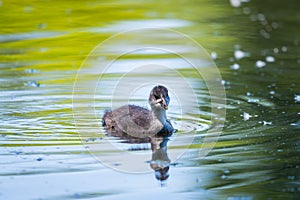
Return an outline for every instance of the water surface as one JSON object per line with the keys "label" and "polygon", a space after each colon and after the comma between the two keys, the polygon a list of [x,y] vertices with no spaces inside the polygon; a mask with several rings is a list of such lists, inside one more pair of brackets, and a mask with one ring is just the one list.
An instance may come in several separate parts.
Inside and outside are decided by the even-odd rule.
{"label": "water surface", "polygon": [[[151,199],[155,198],[194,199],[298,199],[300,191],[299,172],[299,113],[299,60],[298,1],[253,1],[238,3],[200,0],[196,2],[168,1],[158,2],[116,1],[109,3],[95,1],[77,2],[61,1],[57,2],[47,1],[36,2],[0,1],[0,16],[0,122],[1,141],[0,199]],[[149,144],[127,144],[106,136],[101,126],[101,116],[106,108],[128,103],[128,99],[117,98],[111,102],[113,87],[131,66],[155,63],[160,66],[171,65],[173,71],[158,67],[155,72],[145,70],[125,77],[126,83],[134,85],[135,81],[163,82],[170,88],[181,88],[173,82],[182,77],[190,83],[199,106],[190,112],[182,111],[177,96],[188,96],[192,95],[183,89],[179,94],[171,91],[171,102],[168,115],[178,132],[168,141],[168,154],[171,158],[170,177],[163,188],[149,166],[151,152]],[[184,33],[200,43],[213,58],[222,76],[222,80],[215,80],[224,86],[226,93],[226,105],[210,104],[215,97],[209,91],[205,82],[186,61],[169,52],[153,50],[134,52],[119,58],[114,67],[100,79],[93,104],[96,112],[89,114],[81,124],[85,129],[85,136],[78,135],[73,108],[73,88],[77,73],[84,60],[96,45],[113,35],[132,28],[146,28],[150,27],[171,29]],[[122,172],[113,169],[102,163],[90,153],[91,144],[107,144],[107,140],[127,153],[144,155],[140,163],[147,171],[142,173]],[[212,109],[226,110],[225,124],[217,143],[205,158],[199,157],[199,153],[212,127],[212,118],[223,118],[212,113]],[[152,84],[147,84],[131,93],[130,103],[147,107],[147,96]],[[135,46],[127,43],[117,43],[96,59],[95,65],[111,58],[121,50]],[[113,149],[102,147],[98,153],[109,161],[113,158],[111,165],[123,168],[116,160],[126,158]],[[141,44],[160,44],[162,49],[174,45],[174,38],[163,36],[164,40],[140,40]],[[99,74],[87,74],[84,81],[99,80]],[[185,55],[193,50],[184,45],[176,46]],[[80,100],[83,106],[89,96],[83,95]],[[178,158],[171,156],[183,151],[183,155]],[[181,75],[171,74],[174,70]]]}

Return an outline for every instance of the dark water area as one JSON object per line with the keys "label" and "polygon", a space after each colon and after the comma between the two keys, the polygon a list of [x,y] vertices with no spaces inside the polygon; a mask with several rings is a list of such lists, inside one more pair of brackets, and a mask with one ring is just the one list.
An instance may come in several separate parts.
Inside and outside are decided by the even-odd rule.
{"label": "dark water area", "polygon": [[[95,1],[29,1],[23,2],[2,0],[0,6],[0,199],[151,199],[155,198],[252,200],[259,199],[300,199],[300,134],[299,39],[300,4],[297,0],[279,1],[238,0],[224,1],[113,1],[109,2]],[[101,120],[106,108],[114,108],[128,103],[145,107],[150,90],[157,82],[167,86],[170,92],[171,101],[167,115],[177,132],[167,140],[154,139],[149,142],[127,142],[120,138],[108,136],[101,125]],[[162,182],[158,181],[154,169],[158,166],[168,167],[168,178]]]}

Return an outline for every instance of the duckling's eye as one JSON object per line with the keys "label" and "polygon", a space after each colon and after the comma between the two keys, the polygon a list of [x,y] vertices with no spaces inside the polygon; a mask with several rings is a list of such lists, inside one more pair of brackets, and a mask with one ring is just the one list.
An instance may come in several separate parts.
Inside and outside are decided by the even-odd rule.
{"label": "duckling's eye", "polygon": [[159,96],[155,95],[154,96],[156,100],[160,98]]}

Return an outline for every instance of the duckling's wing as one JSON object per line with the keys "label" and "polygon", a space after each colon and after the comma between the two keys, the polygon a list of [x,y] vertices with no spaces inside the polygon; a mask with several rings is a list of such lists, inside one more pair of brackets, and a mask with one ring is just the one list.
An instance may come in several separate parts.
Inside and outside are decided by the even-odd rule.
{"label": "duckling's wing", "polygon": [[137,106],[133,105],[127,105],[129,106],[124,106],[117,109],[113,111],[113,117],[119,129],[128,134],[132,136],[139,137],[145,137],[150,135],[155,134],[162,128],[162,125],[154,120],[153,119],[151,112],[149,110],[142,107]]}
{"label": "duckling's wing", "polygon": [[129,105],[127,106],[123,106],[113,111],[113,116],[116,120],[118,124],[118,125],[122,126],[123,125],[128,125],[128,123],[132,122],[138,126],[148,128],[151,124],[152,117],[150,112],[148,109],[141,107],[133,105]]}

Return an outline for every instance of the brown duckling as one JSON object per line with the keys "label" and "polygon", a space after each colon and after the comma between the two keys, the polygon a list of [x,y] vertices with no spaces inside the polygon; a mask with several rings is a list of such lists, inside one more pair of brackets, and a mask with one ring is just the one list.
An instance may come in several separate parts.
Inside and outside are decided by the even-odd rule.
{"label": "brown duckling", "polygon": [[111,110],[106,111],[104,115],[102,120],[102,124],[105,128],[107,132],[113,136],[116,136],[122,138],[128,138],[128,136],[135,138],[146,139],[152,136],[167,137],[172,136],[174,129],[171,123],[167,118],[166,113],[170,100],[167,88],[163,86],[159,85],[154,87],[151,91],[149,96],[148,101],[151,107],[151,110],[141,107],[134,105],[127,105],[123,106],[111,111]]}

